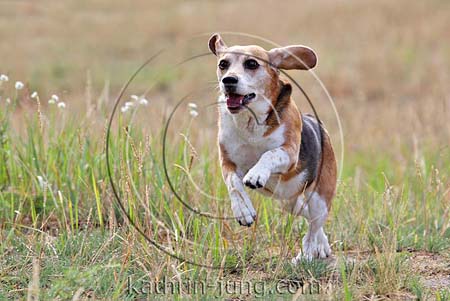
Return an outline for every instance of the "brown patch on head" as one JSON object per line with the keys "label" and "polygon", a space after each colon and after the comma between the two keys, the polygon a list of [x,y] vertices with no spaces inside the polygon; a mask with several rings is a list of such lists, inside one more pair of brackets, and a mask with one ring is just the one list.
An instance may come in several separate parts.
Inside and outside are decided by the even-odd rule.
{"label": "brown patch on head", "polygon": [[241,55],[246,55],[258,60],[258,59],[262,61],[263,62],[269,62],[269,56],[267,51],[263,48],[259,46],[255,45],[250,45],[244,46],[236,45],[234,46],[228,47],[224,53],[224,54]]}
{"label": "brown patch on head", "polygon": [[245,57],[248,59],[252,58],[256,60],[261,66],[265,66],[266,70],[272,69],[269,64],[269,56],[267,51],[261,47],[256,45],[252,45],[244,46],[236,45],[234,46],[228,47],[222,51],[217,53],[218,60],[227,59],[235,60],[236,58],[240,58]]}

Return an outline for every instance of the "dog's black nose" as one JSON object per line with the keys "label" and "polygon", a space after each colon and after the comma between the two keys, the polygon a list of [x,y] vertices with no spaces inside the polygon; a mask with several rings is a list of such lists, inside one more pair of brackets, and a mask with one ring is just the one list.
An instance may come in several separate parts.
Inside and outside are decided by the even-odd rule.
{"label": "dog's black nose", "polygon": [[226,85],[236,85],[238,82],[238,77],[236,76],[227,76],[222,79],[223,84]]}

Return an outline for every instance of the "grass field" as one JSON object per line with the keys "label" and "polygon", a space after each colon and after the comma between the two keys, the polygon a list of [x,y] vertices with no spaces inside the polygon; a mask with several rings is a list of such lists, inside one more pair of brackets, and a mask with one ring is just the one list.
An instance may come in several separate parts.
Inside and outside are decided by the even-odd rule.
{"label": "grass field", "polygon": [[[273,1],[180,2],[172,1],[137,1],[127,7],[120,1],[6,1],[0,2],[0,74],[8,75],[0,83],[0,299],[58,300],[165,298],[162,292],[175,286],[174,298],[188,297],[206,299],[215,296],[232,299],[277,298],[315,298],[347,300],[413,299],[450,300],[450,43],[448,36],[450,5],[447,1],[412,2],[408,1],[287,1],[282,5]],[[326,260],[305,261],[294,267],[289,261],[301,248],[301,240],[307,229],[306,221],[283,212],[276,201],[250,193],[259,218],[251,228],[241,227],[232,219],[213,219],[199,216],[178,202],[177,195],[195,209],[223,217],[232,215],[219,167],[216,141],[215,82],[215,58],[207,56],[173,67],[185,58],[207,52],[207,35],[215,31],[252,33],[282,44],[302,43],[316,49],[320,61],[315,71],[333,98],[343,126],[344,140],[340,137],[337,120],[323,90],[308,72],[289,72],[305,88],[330,132],[339,158],[344,157],[338,189],[325,230],[332,245],[333,257]],[[113,121],[109,146],[112,177],[128,214],[134,223],[169,253],[216,269],[200,267],[177,260],[152,246],[144,237],[135,231],[118,207],[108,178],[105,149],[108,119],[122,85],[146,59],[163,47],[167,50],[139,74],[124,95]],[[259,43],[268,48],[269,43],[238,35],[224,34],[225,40],[234,43]],[[177,108],[168,126],[165,156],[170,183],[165,179],[162,138],[169,116]],[[298,90],[293,95],[301,111],[312,112]],[[197,103],[198,117],[190,115],[189,102]],[[132,99],[133,93],[148,100],[148,105]],[[193,91],[178,108],[178,100]],[[16,81],[24,82],[24,88],[16,89]],[[160,290],[149,294],[154,282]],[[197,294],[187,284],[195,281]],[[302,283],[306,296],[297,288]],[[134,102],[124,110],[126,101]]]}

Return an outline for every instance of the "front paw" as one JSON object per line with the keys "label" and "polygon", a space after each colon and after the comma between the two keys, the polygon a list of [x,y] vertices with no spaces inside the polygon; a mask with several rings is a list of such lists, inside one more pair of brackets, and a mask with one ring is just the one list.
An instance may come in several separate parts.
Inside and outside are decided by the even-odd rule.
{"label": "front paw", "polygon": [[269,169],[256,165],[248,171],[248,172],[243,179],[243,183],[252,189],[260,188],[265,186],[271,174]]}
{"label": "front paw", "polygon": [[250,227],[256,219],[256,212],[250,200],[245,194],[242,199],[241,195],[235,195],[231,197],[231,204],[232,210],[236,219],[240,225]]}

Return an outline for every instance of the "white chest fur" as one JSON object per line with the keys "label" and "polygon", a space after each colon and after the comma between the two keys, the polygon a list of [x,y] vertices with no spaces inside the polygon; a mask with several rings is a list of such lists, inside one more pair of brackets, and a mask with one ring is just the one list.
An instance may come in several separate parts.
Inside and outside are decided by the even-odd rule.
{"label": "white chest fur", "polygon": [[224,146],[228,156],[231,161],[236,164],[238,174],[242,176],[252,167],[255,165],[263,153],[280,146],[284,143],[284,124],[275,129],[269,136],[264,136],[268,128],[263,122],[267,116],[258,116],[258,122],[256,121],[255,116],[248,111],[243,111],[238,114],[231,115],[227,109],[222,107],[220,110],[220,119],[219,142]]}

